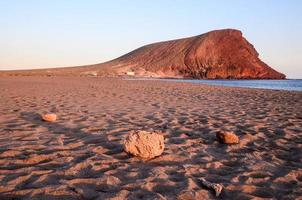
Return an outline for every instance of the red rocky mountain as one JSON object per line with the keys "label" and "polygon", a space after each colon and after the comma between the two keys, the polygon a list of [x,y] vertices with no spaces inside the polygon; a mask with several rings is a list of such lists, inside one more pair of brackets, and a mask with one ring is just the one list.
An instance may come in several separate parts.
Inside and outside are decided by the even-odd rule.
{"label": "red rocky mountain", "polygon": [[77,67],[23,71],[18,71],[19,73],[32,74],[62,75],[79,75],[108,76],[127,75],[142,77],[159,77],[184,78],[207,79],[285,79],[285,75],[276,71],[259,59],[259,55],[253,45],[248,42],[242,35],[241,31],[233,29],[225,29],[212,31],[204,34],[192,37],[150,44],[142,47],[111,61],[104,63],[94,65]]}

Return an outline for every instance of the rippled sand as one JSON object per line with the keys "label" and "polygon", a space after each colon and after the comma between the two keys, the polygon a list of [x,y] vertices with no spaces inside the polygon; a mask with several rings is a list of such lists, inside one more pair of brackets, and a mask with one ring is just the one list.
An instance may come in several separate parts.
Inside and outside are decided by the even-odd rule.
{"label": "rippled sand", "polygon": [[[0,199],[173,199],[189,197],[197,199],[215,199],[214,193],[202,186],[199,179],[204,178],[210,182],[224,184],[224,189],[220,198],[225,199],[247,199],[256,198],[294,199],[302,197],[302,92],[293,92],[234,88],[155,81],[129,81],[118,79],[101,78],[4,77],[0,79]],[[162,156],[148,161],[143,161],[124,153],[122,144],[123,138],[129,131],[138,129],[163,131],[165,135],[165,150]],[[235,131],[241,140],[240,144],[229,146],[218,143],[215,138],[216,131]],[[43,122],[39,116],[46,112],[55,112],[59,119],[53,123]]]}

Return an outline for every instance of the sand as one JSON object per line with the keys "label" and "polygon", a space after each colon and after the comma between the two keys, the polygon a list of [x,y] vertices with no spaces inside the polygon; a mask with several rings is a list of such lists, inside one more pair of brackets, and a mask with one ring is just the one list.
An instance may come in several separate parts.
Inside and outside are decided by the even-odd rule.
{"label": "sand", "polygon": [[[0,199],[178,199],[216,199],[215,194],[210,190],[202,186],[200,179],[203,178],[210,182],[222,184],[224,188],[219,198],[224,199],[250,199],[255,198],[296,199],[302,196],[302,92],[295,92],[237,88],[157,81],[129,81],[116,78],[106,78],[26,77],[1,77],[0,82]],[[124,152],[122,142],[128,132],[139,129],[150,131],[163,131],[165,138],[165,149],[162,155],[151,160],[141,160]],[[240,143],[235,145],[220,144],[215,136],[218,131],[232,131],[240,137]],[[57,113],[57,122],[42,122],[40,115],[46,113]]]}

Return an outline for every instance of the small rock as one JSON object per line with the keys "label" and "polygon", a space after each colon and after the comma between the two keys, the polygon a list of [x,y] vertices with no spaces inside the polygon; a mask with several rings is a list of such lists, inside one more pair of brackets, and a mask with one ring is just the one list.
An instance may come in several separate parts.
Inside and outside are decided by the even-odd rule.
{"label": "small rock", "polygon": [[227,144],[237,144],[239,143],[239,139],[237,135],[231,132],[218,132],[216,135],[217,140],[222,143]]}
{"label": "small rock", "polygon": [[164,137],[160,134],[155,132],[139,131],[133,131],[125,138],[124,143],[124,150],[129,153],[135,156],[137,156],[145,159],[149,159],[153,158],[162,154],[164,150]]}
{"label": "small rock", "polygon": [[42,115],[42,119],[45,121],[49,122],[53,122],[56,121],[57,117],[57,115],[52,113],[48,114],[46,114]]}
{"label": "small rock", "polygon": [[212,183],[208,181],[203,178],[200,178],[201,184],[207,188],[212,189],[215,191],[215,194],[217,198],[221,193],[223,189],[223,185],[219,184]]}

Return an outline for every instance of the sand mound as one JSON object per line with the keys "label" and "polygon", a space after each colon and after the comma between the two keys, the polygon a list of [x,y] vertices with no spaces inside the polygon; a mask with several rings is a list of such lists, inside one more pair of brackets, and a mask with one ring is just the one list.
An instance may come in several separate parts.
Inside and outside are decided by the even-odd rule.
{"label": "sand mound", "polygon": [[139,131],[133,131],[126,137],[124,143],[124,147],[125,151],[136,156],[143,158],[150,159],[155,157],[161,155],[164,150],[164,137],[161,135],[155,132]]}

